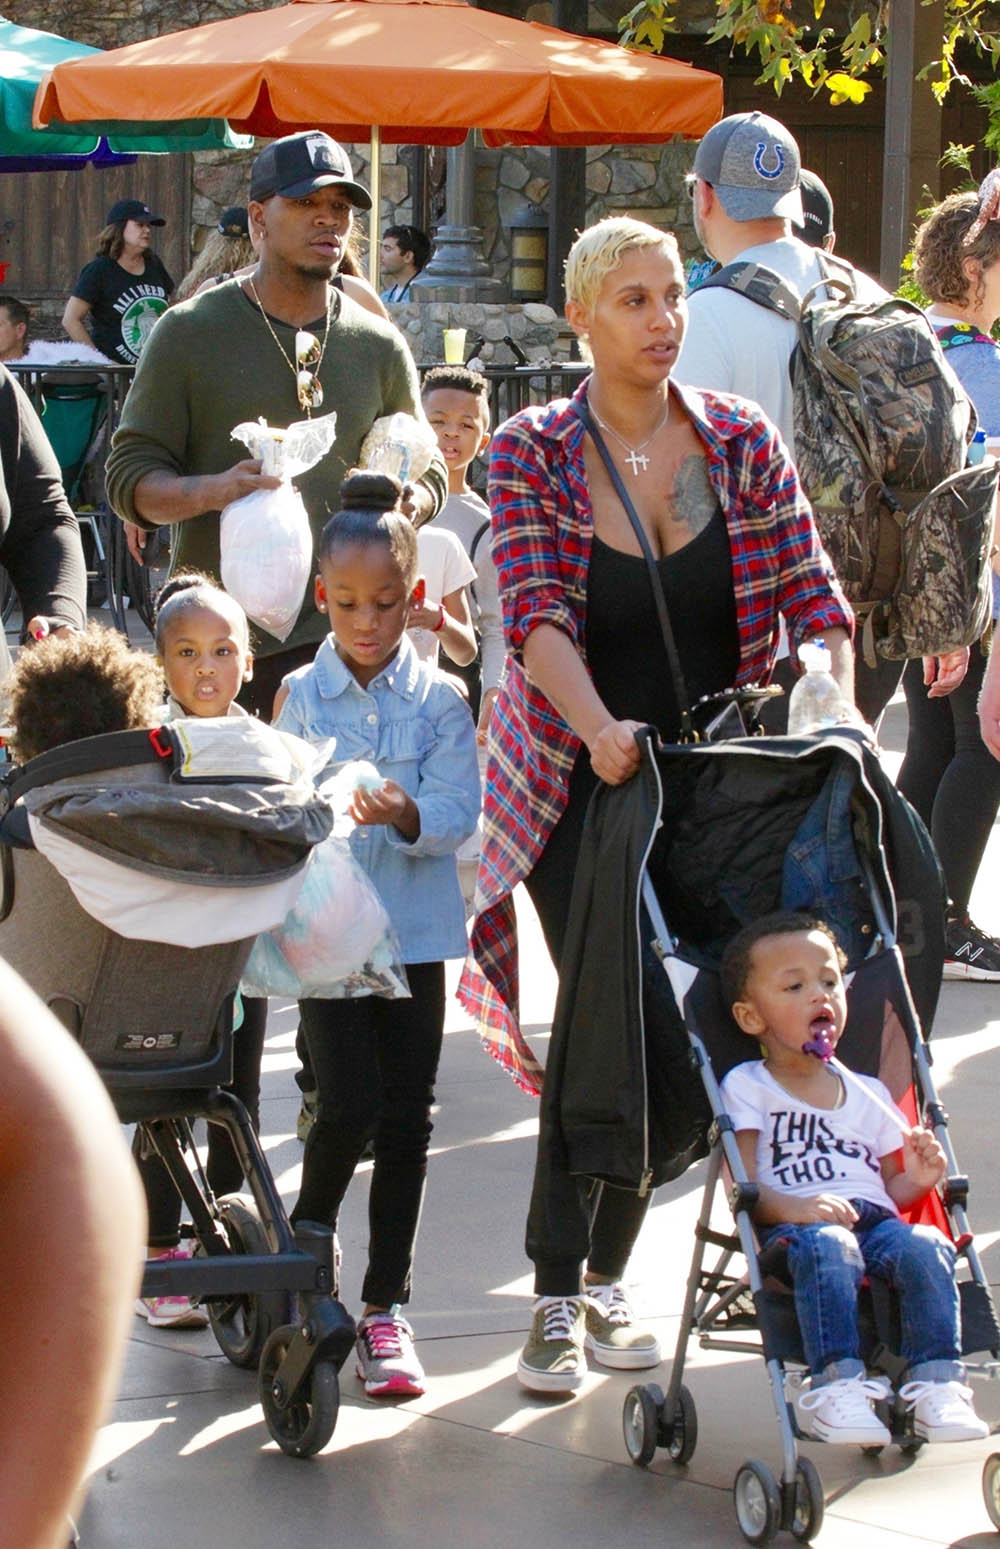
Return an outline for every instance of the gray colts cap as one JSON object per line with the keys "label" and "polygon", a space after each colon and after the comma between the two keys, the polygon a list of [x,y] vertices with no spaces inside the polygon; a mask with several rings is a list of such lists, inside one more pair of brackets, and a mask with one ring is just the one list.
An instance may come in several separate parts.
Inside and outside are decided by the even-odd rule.
{"label": "gray colts cap", "polygon": [[761,112],[730,115],[713,126],[702,140],[696,153],[693,170],[696,176],[714,188],[727,215],[734,221],[741,222],[770,217],[786,217],[801,225],[804,218],[799,188],[800,156],[796,140],[782,124]]}

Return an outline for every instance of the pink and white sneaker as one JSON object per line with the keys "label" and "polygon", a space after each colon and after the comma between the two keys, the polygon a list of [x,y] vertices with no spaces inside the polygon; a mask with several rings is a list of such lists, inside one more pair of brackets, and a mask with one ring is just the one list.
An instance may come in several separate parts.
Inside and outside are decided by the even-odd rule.
{"label": "pink and white sneaker", "polygon": [[364,1383],[365,1391],[369,1396],[389,1398],[419,1396],[425,1392],[425,1374],[415,1352],[412,1330],[404,1318],[394,1311],[373,1313],[362,1319],[358,1325],[356,1347],[358,1376]]}
{"label": "pink and white sneaker", "polygon": [[[135,1302],[135,1312],[146,1319],[150,1325],[156,1327],[205,1328],[208,1324],[207,1311],[185,1296],[138,1297]],[[179,1246],[154,1256],[155,1261],[186,1259],[193,1257],[188,1249]]]}

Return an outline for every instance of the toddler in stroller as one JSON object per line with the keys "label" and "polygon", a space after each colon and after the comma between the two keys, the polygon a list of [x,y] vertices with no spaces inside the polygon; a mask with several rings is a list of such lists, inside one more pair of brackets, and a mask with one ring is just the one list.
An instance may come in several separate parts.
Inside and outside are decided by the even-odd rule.
{"label": "toddler in stroller", "polygon": [[[683,1023],[683,1041],[708,1104],[710,1153],[674,1359],[665,1393],[651,1383],[632,1389],[624,1402],[623,1427],[627,1452],[641,1466],[663,1447],[675,1463],[686,1463],[697,1449],[695,1399],[682,1380],[691,1335],[705,1349],[763,1356],[783,1453],[780,1479],[762,1460],[747,1460],[736,1471],[733,1494],[739,1526],[750,1543],[768,1543],[781,1527],[808,1541],[820,1530],[825,1502],[817,1470],[795,1445],[803,1436],[858,1437],[868,1453],[878,1453],[888,1436],[908,1452],[947,1432],[986,1435],[961,1389],[961,1360],[986,1351],[978,1369],[994,1373],[1000,1356],[1000,1330],[965,1212],[970,1184],[956,1166],[945,1111],[934,1090],[927,1041],[941,985],[944,906],[942,879],[926,830],[892,786],[876,754],[856,732],[838,729],[817,738],[755,738],[659,749],[648,760],[647,814],[635,847],[631,880],[652,934],[652,947]],[[785,989],[756,983],[758,943],[727,994],[720,986],[719,964],[745,955],[729,945],[740,930],[781,909],[806,919],[824,918],[847,955],[848,975],[824,934],[817,939],[827,980],[825,994],[784,1049]],[[799,1327],[784,1238],[803,1229],[787,1186],[796,1182],[807,1198],[825,1197],[831,1223],[859,1214],[873,1271],[855,1296],[861,1253],[853,1231],[837,1239],[849,1269],[853,1317],[845,1318],[843,1281],[837,1329]],[[926,1238],[933,1281],[915,1304],[894,1264],[876,1263],[878,1215],[860,1198],[897,1216],[945,1228],[951,1240]],[[783,1079],[789,1064],[806,1102],[772,1153],[770,1120],[737,1069],[748,1069],[747,1030],[775,1049],[783,1073],[772,1093],[785,1113],[796,1107]],[[911,1139],[912,1159],[881,1165],[923,1119],[934,1136]],[[861,1136],[837,1142],[855,1100],[865,1105]],[[713,1219],[724,1174],[732,1223],[728,1232]],[[808,1177],[798,1169],[799,1133],[816,1138]],[[774,1237],[760,1249],[754,1220],[763,1194],[761,1226]],[[956,1269],[961,1338],[955,1339],[952,1264]],[[849,1071],[880,1079],[893,1101],[871,1080],[858,1092]],[[847,1397],[847,1426],[825,1410]],[[804,1366],[808,1377],[805,1409],[794,1402]],[[865,1371],[890,1381],[865,1389]],[[639,809],[641,790],[617,797]],[[779,966],[791,935],[776,937]],[[832,1070],[822,1058],[836,1043],[838,1059]],[[746,1031],[732,1018],[732,1004],[741,1005]],[[911,1203],[936,1178],[925,1201]],[[754,1134],[738,1146],[738,1129]],[[856,1168],[869,1150],[871,1168]],[[724,1096],[719,1085],[736,1069]]]}
{"label": "toddler in stroller", "polygon": [[857,1290],[865,1273],[876,1275],[898,1291],[906,1382],[898,1389],[903,1404],[913,1409],[914,1431],[926,1441],[962,1441],[986,1437],[989,1428],[974,1412],[959,1356],[961,1335],[954,1246],[937,1227],[907,1224],[898,1213],[924,1198],[946,1171],[946,1154],[930,1131],[910,1125],[878,1078],[854,1075],[831,1059],[846,1023],[845,958],[831,931],[821,922],[788,912],[772,914],[741,930],[726,949],[721,966],[723,993],[741,1030],[762,1044],[764,1058],[735,1066],[721,1084],[749,1181],[758,1187],[753,1217],[762,1250],[773,1241],[785,1246],[803,1347],[811,1375],[799,1409],[811,1416],[811,1435],[828,1442],[883,1446],[892,1436],[874,1411],[872,1400],[890,1397],[886,1377],[866,1378],[857,1323]]}

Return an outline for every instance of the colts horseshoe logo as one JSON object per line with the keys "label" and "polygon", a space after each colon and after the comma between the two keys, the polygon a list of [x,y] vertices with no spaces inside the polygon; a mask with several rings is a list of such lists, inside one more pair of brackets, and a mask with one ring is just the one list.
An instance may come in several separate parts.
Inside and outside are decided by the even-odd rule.
{"label": "colts horseshoe logo", "polygon": [[777,178],[782,174],[785,166],[785,155],[781,146],[775,144],[770,147],[776,160],[776,165],[772,170],[765,166],[764,158],[769,148],[767,142],[758,142],[753,160],[754,170],[762,177],[769,180]]}

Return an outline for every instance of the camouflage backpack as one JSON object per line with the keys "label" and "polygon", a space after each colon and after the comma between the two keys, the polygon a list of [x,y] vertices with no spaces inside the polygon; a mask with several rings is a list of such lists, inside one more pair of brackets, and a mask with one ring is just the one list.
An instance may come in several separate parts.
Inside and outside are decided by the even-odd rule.
{"label": "camouflage backpack", "polygon": [[797,468],[825,548],[859,620],[857,648],[871,667],[879,656],[896,660],[941,654],[975,642],[988,628],[991,610],[990,552],[999,467],[991,460],[967,467],[967,450],[975,429],[975,411],[946,361],[931,324],[918,307],[888,293],[875,301],[859,302],[852,266],[820,253],[825,279],[799,300],[784,279],[759,264],[734,262],[711,277],[699,289],[723,285],[788,318],[798,329],[798,344],[791,357]]}

